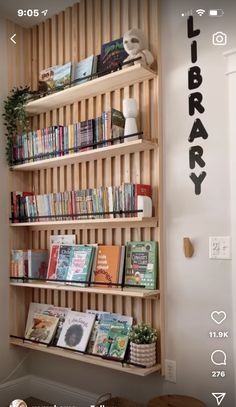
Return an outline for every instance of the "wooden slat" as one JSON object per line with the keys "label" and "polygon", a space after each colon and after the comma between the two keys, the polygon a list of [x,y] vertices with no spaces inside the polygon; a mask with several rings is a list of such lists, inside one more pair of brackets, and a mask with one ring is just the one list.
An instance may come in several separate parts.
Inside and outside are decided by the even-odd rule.
{"label": "wooden slat", "polygon": [[[33,190],[37,194],[113,185],[119,186],[124,182],[151,183],[153,188],[153,218],[146,219],[138,218],[104,219],[16,224],[11,227],[10,242],[11,248],[49,248],[51,234],[76,234],[78,243],[126,244],[128,240],[159,240],[160,257],[159,277],[160,291],[111,289],[90,287],[86,288],[56,284],[33,283],[11,283],[12,297],[11,313],[12,317],[11,330],[23,334],[30,301],[50,303],[59,306],[67,306],[82,312],[87,308],[110,311],[132,316],[139,322],[146,321],[161,330],[161,353],[158,345],[158,357],[163,366],[164,358],[164,288],[161,246],[162,237],[161,176],[162,158],[157,141],[161,143],[158,115],[158,78],[155,72],[157,65],[155,61],[151,71],[138,65],[125,69],[30,103],[27,108],[33,114],[32,127],[36,129],[59,124],[70,124],[100,116],[102,112],[111,108],[122,109],[123,98],[134,97],[137,101],[139,112],[137,120],[138,129],[144,132],[145,143],[141,140],[88,151],[17,166],[11,175],[11,190]],[[149,43],[149,48],[157,60],[158,48],[158,17],[157,0],[82,0],[35,27],[25,30],[8,21],[6,33],[17,32],[19,43],[17,54],[14,47],[8,46],[9,88],[21,84],[23,79],[35,89],[37,88],[39,71],[49,66],[79,61],[93,54],[100,54],[101,44],[123,36],[124,32],[133,27],[139,27],[144,31]],[[46,350],[44,352],[61,355],[78,360],[83,360],[77,355],[59,350]],[[141,376],[159,370],[159,366],[141,372]],[[99,366],[111,367],[106,362],[102,361]],[[122,370],[112,363],[114,370]],[[95,363],[87,359],[87,363]]]}

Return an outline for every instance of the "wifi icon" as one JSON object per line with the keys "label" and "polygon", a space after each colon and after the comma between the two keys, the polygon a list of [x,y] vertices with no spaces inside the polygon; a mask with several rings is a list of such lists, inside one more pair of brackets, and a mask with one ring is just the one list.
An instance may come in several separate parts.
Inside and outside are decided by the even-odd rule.
{"label": "wifi icon", "polygon": [[202,16],[206,11],[203,9],[199,9],[195,11],[197,12],[196,13],[200,16]]}

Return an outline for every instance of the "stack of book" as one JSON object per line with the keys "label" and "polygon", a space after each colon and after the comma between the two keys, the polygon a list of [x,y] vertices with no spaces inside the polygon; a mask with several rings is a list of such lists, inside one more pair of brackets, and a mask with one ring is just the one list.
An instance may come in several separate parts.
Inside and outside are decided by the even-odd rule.
{"label": "stack of book", "polygon": [[105,312],[87,309],[86,312],[81,312],[73,311],[69,308],[57,307],[52,305],[36,303],[30,303],[24,338],[29,341],[38,342],[43,345],[50,345],[59,347],[72,349],[83,353],[92,354],[119,360],[125,360],[127,353],[128,339],[128,335],[133,323],[132,317],[114,313]]}
{"label": "stack of book", "polygon": [[141,287],[145,289],[156,289],[157,281],[158,257],[158,249],[157,242],[153,241],[139,241],[135,242],[128,242],[126,246],[114,245],[102,245],[92,244],[84,245],[58,244],[56,243],[51,245],[49,262],[48,259],[48,251],[44,250],[12,250],[11,255],[11,277],[42,279],[56,282],[71,283],[75,282],[77,286],[85,287],[89,285],[98,288],[106,288],[127,286],[130,287]]}
{"label": "stack of book", "polygon": [[143,196],[152,197],[152,190],[151,185],[143,184],[124,183],[120,186],[116,186],[92,188],[76,191],[70,191],[54,193],[35,195],[30,192],[11,192],[11,214],[13,223],[24,222],[32,222],[52,220],[68,220],[85,219],[106,218],[138,216],[138,196]]}
{"label": "stack of book", "polygon": [[13,163],[31,162],[46,158],[62,156],[68,154],[72,154],[79,151],[84,151],[98,147],[102,147],[120,142],[120,140],[111,140],[123,137],[124,133],[125,120],[122,112],[112,108],[111,111],[103,112],[101,117],[84,121],[66,126],[53,126],[39,130],[30,132],[20,135],[14,136],[13,151]]}

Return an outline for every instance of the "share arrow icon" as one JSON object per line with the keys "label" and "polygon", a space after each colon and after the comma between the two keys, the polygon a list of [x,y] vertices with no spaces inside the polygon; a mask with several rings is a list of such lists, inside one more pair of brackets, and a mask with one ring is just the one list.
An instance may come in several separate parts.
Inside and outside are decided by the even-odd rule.
{"label": "share arrow icon", "polygon": [[215,397],[217,404],[217,406],[220,406],[226,395],[226,393],[213,393],[211,394]]}

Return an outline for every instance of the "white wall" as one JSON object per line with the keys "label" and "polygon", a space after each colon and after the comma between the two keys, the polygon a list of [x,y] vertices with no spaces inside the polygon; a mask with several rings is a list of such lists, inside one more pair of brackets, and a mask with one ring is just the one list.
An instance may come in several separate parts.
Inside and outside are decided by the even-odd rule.
{"label": "white wall", "polygon": [[[25,370],[23,366],[20,366],[16,372],[14,373],[16,367],[27,354],[26,352],[19,352],[15,349],[10,349],[9,344],[9,314],[8,310],[9,298],[9,283],[8,256],[5,254],[9,252],[9,247],[8,242],[9,236],[8,229],[9,231],[8,218],[9,211],[8,200],[8,169],[5,158],[5,130],[3,126],[2,113],[2,109],[3,101],[6,97],[7,93],[7,65],[2,61],[6,61],[6,51],[5,47],[6,41],[5,35],[6,29],[4,20],[0,19],[0,53],[1,57],[0,72],[0,175],[1,179],[0,190],[0,270],[1,279],[0,277],[0,386],[7,378],[12,379],[22,374],[25,374]],[[0,405],[1,403],[1,391],[0,393]]]}
{"label": "white wall", "polygon": [[[235,182],[236,160],[235,156],[236,146],[235,132],[236,124],[235,106],[236,104],[236,48],[226,53],[227,67],[227,72],[229,101],[229,119],[230,159],[230,192],[231,214],[231,233],[233,242],[235,242],[236,236],[236,210],[235,212],[236,204],[236,186]],[[234,288],[236,285],[236,278],[235,273],[232,273],[232,281],[233,303],[234,332],[234,338],[235,340],[236,334],[236,296],[234,292]],[[233,243],[232,250],[232,270],[235,270],[236,260],[236,245]],[[236,366],[236,341],[234,340],[234,366]],[[236,389],[236,375],[234,375],[234,386]]]}
{"label": "white wall", "polygon": [[[208,237],[230,235],[229,166],[228,109],[226,67],[226,61],[222,53],[232,47],[236,37],[235,17],[236,13],[236,4],[230,1],[205,1],[201,4],[197,1],[175,1],[166,0],[161,2],[162,87],[164,151],[165,162],[164,169],[165,200],[166,250],[166,297],[167,319],[166,345],[167,358],[177,360],[177,385],[164,384],[164,390],[193,395],[207,402],[210,407],[217,404],[211,395],[212,392],[227,392],[223,406],[232,407],[233,403],[232,317],[231,276],[231,261],[215,260],[208,260]],[[190,54],[191,40],[186,37],[186,18],[181,17],[181,13],[191,9],[196,10],[200,6],[207,10],[211,8],[224,8],[224,18],[194,17],[195,28],[201,28],[201,35],[195,38],[198,43],[198,60],[196,64],[201,67],[204,82],[199,89],[203,96],[204,113],[188,117],[188,91],[187,72],[191,65]],[[207,176],[202,185],[202,193],[198,197],[194,193],[193,184],[189,177],[188,149],[193,145],[201,145],[204,150]],[[224,310],[227,314],[227,319],[220,327],[230,331],[230,340],[209,339],[209,331],[219,327],[210,320],[210,315],[213,310]],[[224,350],[227,354],[226,379],[211,378],[211,371],[215,369],[210,360],[210,353],[218,348]],[[198,139],[190,145],[188,138],[193,122],[197,117],[201,119],[209,135],[208,140]],[[195,245],[195,255],[190,260],[184,257],[182,247],[183,236],[189,236]],[[212,34],[217,31],[225,31],[228,35],[228,45],[224,47],[211,45]]]}

